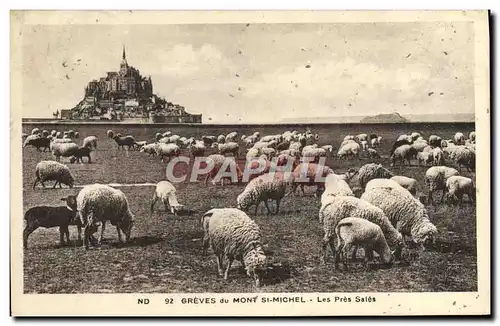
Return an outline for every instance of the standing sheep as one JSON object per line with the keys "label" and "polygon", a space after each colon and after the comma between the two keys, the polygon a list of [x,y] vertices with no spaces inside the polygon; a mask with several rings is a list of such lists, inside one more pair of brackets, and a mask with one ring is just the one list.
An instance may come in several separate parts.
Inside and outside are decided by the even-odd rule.
{"label": "standing sheep", "polygon": [[365,219],[354,217],[348,217],[341,220],[336,227],[337,243],[335,265],[338,269],[338,263],[341,257],[345,268],[347,269],[347,257],[352,255],[351,251],[356,249],[360,246],[364,247],[365,257],[365,265],[369,260],[373,259],[372,251],[376,251],[384,264],[391,265],[394,259],[394,255],[391,251],[388,245],[382,230],[380,226]]}
{"label": "standing sheep", "polygon": [[23,148],[29,145],[30,145],[36,148],[38,152],[42,147],[44,152],[50,147],[50,139],[46,137],[41,137],[37,134],[35,135],[31,135],[27,136],[24,142],[23,147]]}
{"label": "standing sheep", "polygon": [[288,185],[291,177],[289,178],[282,172],[271,172],[273,173],[268,173],[251,180],[247,185],[244,190],[237,198],[237,208],[246,211],[252,206],[255,205],[255,210],[254,214],[257,214],[258,207],[263,201],[269,215],[272,213],[268,204],[268,200],[275,200],[276,204],[276,210],[275,214],[279,214],[279,208],[281,200],[285,197],[287,185]]}
{"label": "standing sheep", "polygon": [[432,149],[432,155],[433,159],[432,160],[434,165],[444,165],[445,161],[444,160],[444,154],[443,150],[439,147],[436,147]]}
{"label": "standing sheep", "polygon": [[164,162],[164,158],[167,157],[169,161],[174,157],[178,157],[180,154],[180,149],[178,145],[170,143],[169,144],[161,143],[157,143],[155,147],[156,154],[161,160],[161,162]]}
{"label": "standing sheep", "polygon": [[291,180],[292,184],[291,194],[292,193],[295,195],[297,188],[299,184],[303,195],[305,195],[304,186],[316,186],[316,192],[315,194],[318,198],[324,189],[324,184],[326,176],[334,172],[333,170],[327,166],[314,163],[308,163],[304,162],[296,166],[292,173],[293,177]]}
{"label": "standing sheep", "polygon": [[417,159],[418,165],[422,164],[425,166],[426,166],[433,163],[433,157],[432,152],[421,152],[417,153]]}
{"label": "standing sheep", "polygon": [[394,181],[395,181],[401,186],[406,189],[414,196],[416,195],[418,188],[418,183],[415,179],[404,176],[395,176],[390,179]]}
{"label": "standing sheep", "polygon": [[476,160],[475,155],[475,151],[472,149],[468,147],[464,146],[457,146],[457,148],[453,151],[453,155],[451,157],[456,163],[461,171],[463,165],[466,167],[467,171],[475,171]]}
{"label": "standing sheep", "polygon": [[391,156],[390,161],[391,166],[394,166],[396,161],[399,160],[400,164],[403,165],[405,160],[408,161],[408,166],[412,165],[411,164],[411,158],[416,156],[417,152],[411,145],[406,144],[400,146],[396,148]]}
{"label": "standing sheep", "polygon": [[[256,287],[259,287],[266,267],[266,257],[262,246],[260,230],[257,224],[241,210],[230,208],[223,208],[219,209],[213,209],[205,213],[202,218],[204,229],[204,251],[206,251],[206,244],[210,245],[217,259],[218,272],[220,276],[224,275],[224,279],[227,280],[230,268],[234,260],[239,260],[245,269],[248,276],[254,279]],[[224,272],[224,257],[227,261],[227,265]]]}
{"label": "standing sheep", "polygon": [[218,145],[219,154],[224,155],[230,153],[236,158],[238,158],[239,148],[239,144],[238,144],[234,142],[230,142],[222,144],[220,142]]}
{"label": "standing sheep", "polygon": [[176,213],[184,208],[184,206],[178,202],[175,187],[168,181],[161,181],[157,183],[156,188],[151,201],[150,214],[152,215],[155,205],[158,199],[160,199],[164,206],[166,211],[170,210],[174,216],[178,214]]}
{"label": "standing sheep", "polygon": [[370,163],[361,167],[358,172],[358,177],[359,183],[361,188],[364,189],[367,183],[371,180],[377,178],[384,178],[388,179],[394,176],[393,173],[383,167],[382,164]]}
{"label": "standing sheep", "polygon": [[60,245],[64,245],[64,238],[66,235],[66,241],[70,243],[68,225],[76,225],[78,229],[78,239],[81,240],[81,225],[79,219],[76,218],[77,212],[77,204],[75,196],[70,195],[65,198],[60,199],[67,204],[64,206],[36,206],[28,209],[24,215],[24,219],[26,224],[23,234],[23,244],[26,249],[28,245],[28,236],[40,227],[47,228],[59,227],[60,237]]}
{"label": "standing sheep", "polygon": [[97,149],[97,137],[95,136],[88,136],[84,138],[82,143],[82,147],[87,147],[90,149]]}
{"label": "standing sheep", "polygon": [[133,147],[134,147],[136,142],[133,136],[129,135],[125,136],[115,135],[111,138],[113,138],[118,146],[119,149],[124,149],[124,146],[127,146],[128,151],[129,150]]}
{"label": "standing sheep", "polygon": [[62,157],[71,157],[78,153],[80,147],[75,143],[73,142],[68,142],[62,143],[53,141],[50,146],[53,156],[55,157],[57,161],[60,161],[61,156]]}
{"label": "standing sheep", "polygon": [[[236,178],[231,178],[241,182],[242,177],[242,173],[240,169],[236,163],[234,158],[229,158],[219,154],[212,154],[207,157],[207,164],[211,164],[214,166],[207,173],[205,179],[205,185],[208,185],[208,181],[210,178],[213,179],[212,182],[215,185],[217,181],[215,179],[219,173],[221,168],[226,165],[230,170],[232,165],[236,171]],[[224,179],[226,178],[221,178],[221,184],[224,185]],[[221,172],[227,172],[226,170]]]}
{"label": "standing sheep", "polygon": [[447,190],[446,185],[446,181],[449,177],[460,174],[456,169],[444,166],[433,166],[426,171],[425,176],[425,184],[429,187],[428,196],[428,202],[434,204],[433,197],[433,193],[438,190],[442,190],[441,204],[442,203]]}
{"label": "standing sheep", "polygon": [[41,161],[36,165],[35,172],[36,179],[33,185],[33,190],[39,181],[45,189],[44,181],[55,181],[53,188],[54,189],[58,183],[61,189],[63,184],[67,185],[71,189],[74,185],[74,179],[68,167],[61,163],[54,161]]}
{"label": "standing sheep", "polygon": [[390,220],[393,226],[397,226],[397,230],[404,235],[411,235],[414,242],[423,246],[434,243],[437,232],[435,225],[430,222],[427,211],[424,206],[405,189],[401,187],[395,187],[391,188],[385,187],[372,187],[361,196],[361,200],[367,201],[373,205],[380,208]]}
{"label": "standing sheep", "polygon": [[101,224],[101,231],[97,244],[101,245],[106,223],[108,221],[116,227],[119,241],[122,242],[121,231],[125,232],[125,242],[129,241],[134,221],[134,217],[129,208],[128,200],[122,191],[106,185],[96,183],[91,185],[84,186],[79,193],[77,197],[77,208],[84,230],[83,244],[85,249],[89,249],[89,245],[88,241],[92,234],[96,232],[99,224]]}

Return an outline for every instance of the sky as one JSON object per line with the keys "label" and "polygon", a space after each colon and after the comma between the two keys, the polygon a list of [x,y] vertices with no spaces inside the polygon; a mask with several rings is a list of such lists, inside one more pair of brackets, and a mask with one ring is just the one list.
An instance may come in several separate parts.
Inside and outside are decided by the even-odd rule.
{"label": "sky", "polygon": [[353,116],[362,116],[396,112],[401,114],[460,113],[474,113],[474,37],[473,22],[406,22],[400,23],[255,24],[119,25],[25,25],[22,40],[22,93],[23,117],[51,117],[55,109],[70,109],[83,98],[85,85],[91,80],[105,76],[107,71],[118,71],[124,45],[128,63],[138,69],[144,77],[151,76],[155,93],[174,103],[183,105],[189,113],[203,113],[203,123],[272,123],[287,118]]}

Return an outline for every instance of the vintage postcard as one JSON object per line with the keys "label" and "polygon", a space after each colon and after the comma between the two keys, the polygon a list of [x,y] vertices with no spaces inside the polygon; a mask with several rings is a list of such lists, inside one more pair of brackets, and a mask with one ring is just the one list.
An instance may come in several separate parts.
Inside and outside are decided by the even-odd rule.
{"label": "vintage postcard", "polygon": [[11,11],[11,292],[13,316],[248,316],[491,315],[490,242],[490,122],[489,11]]}

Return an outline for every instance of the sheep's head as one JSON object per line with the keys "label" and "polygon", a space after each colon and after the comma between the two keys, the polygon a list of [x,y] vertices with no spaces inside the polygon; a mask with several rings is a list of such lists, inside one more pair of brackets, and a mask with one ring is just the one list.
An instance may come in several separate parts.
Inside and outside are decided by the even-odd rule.
{"label": "sheep's head", "polygon": [[124,219],[120,224],[120,229],[125,233],[126,241],[127,243],[130,239],[131,231],[134,224],[134,220],[132,219]]}
{"label": "sheep's head", "polygon": [[237,208],[243,211],[248,211],[248,209],[251,205],[252,203],[252,199],[250,195],[249,197],[249,194],[245,192],[244,192],[237,196]]}
{"label": "sheep's head", "polygon": [[438,234],[437,229],[433,224],[429,222],[424,225],[421,226],[415,234],[412,234],[413,240],[416,243],[421,245],[423,250],[424,249],[430,245],[435,243],[437,232]]}
{"label": "sheep's head", "polygon": [[243,259],[247,275],[255,280],[256,287],[259,287],[262,279],[265,274],[266,270],[266,263],[267,257],[266,257],[262,248],[260,244],[253,243],[250,251],[246,253]]}
{"label": "sheep's head", "polygon": [[67,197],[64,197],[59,200],[66,202],[67,207],[71,210],[76,212],[77,208],[77,203],[76,196],[72,195],[68,195]]}
{"label": "sheep's head", "polygon": [[171,210],[172,214],[177,215],[177,213],[184,210],[185,209],[184,205],[180,204],[175,205],[171,206]]}

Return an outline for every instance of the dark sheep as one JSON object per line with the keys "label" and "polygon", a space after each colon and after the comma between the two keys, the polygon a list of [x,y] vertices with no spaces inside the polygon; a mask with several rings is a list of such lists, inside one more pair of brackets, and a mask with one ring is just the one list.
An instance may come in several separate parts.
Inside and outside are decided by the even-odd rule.
{"label": "dark sheep", "polygon": [[375,139],[379,137],[375,134],[373,133],[369,135],[369,138],[370,140],[375,138]]}
{"label": "dark sheep", "polygon": [[396,141],[393,145],[391,151],[390,150],[390,155],[392,156],[396,148],[400,147],[401,146],[406,144],[411,145],[412,145],[412,142],[408,141],[407,139],[403,139],[403,140]]}
{"label": "dark sheep", "polygon": [[124,136],[124,137],[119,134],[118,134],[113,137],[113,138],[117,144],[119,149],[121,146],[122,150],[126,145],[129,151],[131,147],[135,146],[136,141],[135,141],[134,137],[130,135]]}
{"label": "dark sheep", "polygon": [[50,138],[40,137],[38,138],[29,139],[27,142],[26,141],[23,147],[30,145],[37,148],[37,149],[39,152],[42,147],[44,152],[48,149],[50,149]]}
{"label": "dark sheep", "polygon": [[28,209],[24,215],[24,219],[26,224],[23,234],[23,244],[26,249],[28,245],[28,238],[30,234],[40,227],[47,228],[59,227],[60,237],[60,245],[64,245],[64,238],[66,235],[66,240],[69,244],[69,232],[68,225],[76,225],[78,232],[78,240],[81,240],[81,233],[82,225],[80,220],[77,216],[77,205],[76,196],[70,195],[65,198],[61,198],[61,201],[66,202],[66,206],[36,206]]}
{"label": "dark sheep", "polygon": [[78,149],[70,159],[70,162],[73,163],[79,163],[79,162],[83,163],[83,157],[87,157],[88,158],[88,162],[90,165],[91,161],[91,156],[90,154],[91,150],[90,148],[81,146]]}

